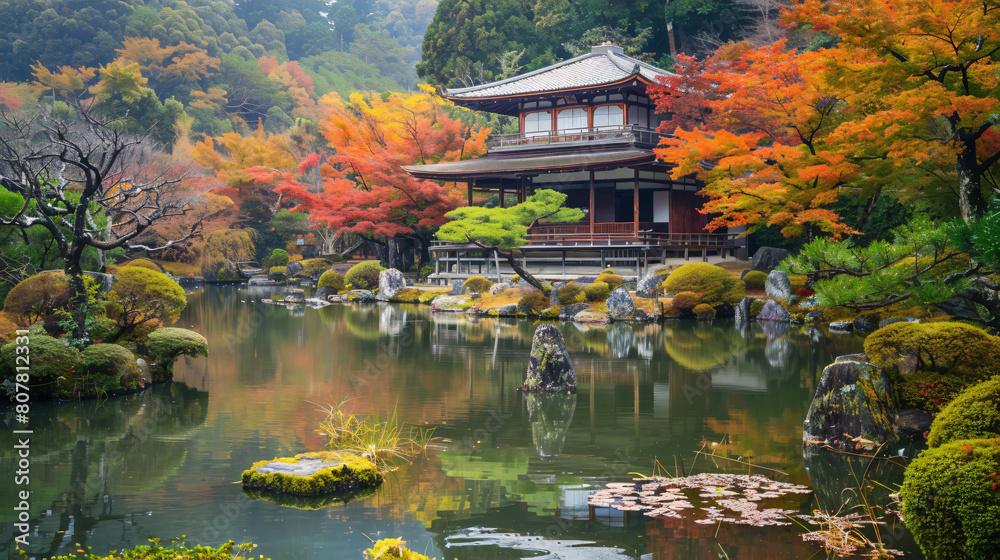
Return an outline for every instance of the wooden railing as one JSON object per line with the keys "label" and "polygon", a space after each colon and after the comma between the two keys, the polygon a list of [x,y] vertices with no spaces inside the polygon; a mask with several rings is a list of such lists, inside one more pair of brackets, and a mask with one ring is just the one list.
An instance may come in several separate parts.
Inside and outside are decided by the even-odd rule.
{"label": "wooden railing", "polygon": [[665,135],[659,133],[654,130],[636,125],[617,125],[576,129],[570,129],[542,132],[506,134],[494,135],[488,138],[487,143],[488,152],[497,152],[528,147],[540,147],[548,145],[557,145],[569,143],[582,143],[597,142],[637,144],[649,146],[656,146]]}
{"label": "wooden railing", "polygon": [[735,247],[737,234],[695,233],[665,233],[652,231],[653,223],[640,222],[638,233],[635,229],[635,222],[608,222],[594,224],[592,231],[589,224],[570,224],[537,226],[531,229],[526,237],[528,244],[604,245],[629,244],[635,243],[661,246],[684,247]]}

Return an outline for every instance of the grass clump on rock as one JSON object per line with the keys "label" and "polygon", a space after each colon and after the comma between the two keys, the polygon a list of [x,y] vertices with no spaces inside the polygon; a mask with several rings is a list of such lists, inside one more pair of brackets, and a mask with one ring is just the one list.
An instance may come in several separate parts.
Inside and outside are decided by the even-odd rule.
{"label": "grass clump on rock", "polygon": [[[73,553],[52,557],[52,560],[231,560],[235,558],[253,558],[252,552],[256,545],[247,543],[237,545],[234,541],[229,541],[216,548],[200,545],[190,545],[180,540],[175,540],[168,547],[160,546],[160,538],[150,538],[151,545],[144,545],[118,551],[113,551],[104,556],[80,549]],[[268,560],[262,554],[259,560]]]}
{"label": "grass clump on rock", "polygon": [[320,423],[319,430],[331,439],[327,445],[328,449],[347,451],[360,456],[374,463],[380,471],[395,470],[394,461],[399,458],[405,460],[422,451],[433,435],[433,429],[428,430],[400,424],[395,408],[389,417],[383,418],[376,414],[364,415],[347,412],[347,401],[343,401],[336,405],[329,405],[322,409],[327,415]]}
{"label": "grass clump on rock", "polygon": [[364,261],[353,266],[348,270],[345,276],[345,281],[356,289],[364,289],[373,290],[378,287],[379,281],[379,274],[384,268],[380,265],[379,261],[373,260]]}
{"label": "grass clump on rock", "polygon": [[901,494],[906,525],[927,557],[937,560],[983,560],[995,558],[997,544],[1000,540],[1000,492],[1000,439],[974,439],[956,441],[926,450],[906,469]]}
{"label": "grass clump on rock", "polygon": [[345,277],[338,272],[332,270],[328,270],[320,276],[318,283],[318,288],[326,288],[336,293],[338,293],[344,290],[346,285]]}
{"label": "grass clump on rock", "polygon": [[466,292],[487,293],[494,283],[482,276],[474,276],[467,279],[462,285],[465,291]]}
{"label": "grass clump on rock", "polygon": [[930,447],[937,447],[956,440],[1000,438],[1000,376],[970,387],[961,393],[937,415],[932,425],[927,442]]}
{"label": "grass clump on rock", "polygon": [[764,300],[756,299],[750,303],[750,317],[756,317],[760,314],[764,307],[766,302]]}

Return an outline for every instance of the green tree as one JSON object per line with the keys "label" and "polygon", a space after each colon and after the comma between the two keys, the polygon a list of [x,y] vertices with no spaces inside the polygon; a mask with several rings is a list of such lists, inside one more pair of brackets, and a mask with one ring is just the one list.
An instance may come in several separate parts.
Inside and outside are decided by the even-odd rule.
{"label": "green tree", "polygon": [[583,218],[583,213],[577,209],[562,207],[567,195],[551,190],[543,189],[537,191],[523,202],[508,208],[486,208],[469,206],[453,210],[446,215],[451,221],[441,226],[437,234],[438,239],[461,243],[472,243],[485,249],[496,251],[522,279],[543,292],[546,287],[522,267],[514,256],[513,251],[525,243],[528,230],[543,219],[548,223],[575,222]]}
{"label": "green tree", "polygon": [[117,271],[116,280],[111,291],[107,295],[107,300],[113,304],[109,308],[109,315],[117,321],[118,329],[108,342],[115,342],[122,336],[128,334],[144,323],[155,319],[166,325],[173,324],[187,304],[183,288],[163,273],[139,266],[126,266]]}

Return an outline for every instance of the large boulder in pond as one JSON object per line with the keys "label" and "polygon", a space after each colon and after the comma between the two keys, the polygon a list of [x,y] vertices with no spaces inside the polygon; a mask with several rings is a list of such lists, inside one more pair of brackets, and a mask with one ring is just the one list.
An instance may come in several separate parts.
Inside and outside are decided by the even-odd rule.
{"label": "large boulder in pond", "polygon": [[379,299],[385,301],[395,296],[406,287],[406,282],[402,272],[393,268],[389,268],[379,272]]}
{"label": "large boulder in pond", "polygon": [[761,272],[769,273],[777,267],[788,255],[788,251],[784,249],[769,247],[760,247],[751,258],[753,270],[763,271]]}
{"label": "large boulder in pond", "polygon": [[790,299],[792,292],[790,282],[785,272],[774,270],[769,273],[765,283],[765,292],[768,297],[782,299]]}
{"label": "large boulder in pond", "polygon": [[291,289],[283,301],[286,303],[305,303],[305,295],[304,290],[300,289]]}
{"label": "large boulder in pond", "polygon": [[868,362],[858,355],[841,356],[832,364],[824,368],[804,423],[803,440],[806,445],[828,445],[834,448],[854,452],[873,451],[896,436],[893,422],[896,412],[896,404],[893,397],[890,381],[882,369]]}
{"label": "large boulder in pond", "polygon": [[303,265],[298,260],[293,262],[289,262],[286,266],[286,276],[289,278],[299,275],[304,269]]}
{"label": "large boulder in pond", "polygon": [[779,303],[773,300],[768,300],[756,318],[757,322],[765,321],[791,322],[792,318],[789,312]]}
{"label": "large boulder in pond", "polygon": [[634,302],[629,292],[623,287],[617,287],[610,295],[606,301],[608,317],[612,320],[622,321],[632,319],[635,309]]}
{"label": "large boulder in pond", "polygon": [[376,466],[369,460],[345,451],[322,451],[301,454],[288,458],[279,458],[257,462],[242,473],[243,488],[251,497],[272,500],[295,506],[295,501],[288,501],[289,496],[308,500],[303,505],[308,505],[312,499],[335,495],[345,502],[353,496],[362,495],[381,485],[383,477]]}
{"label": "large boulder in pond", "polygon": [[575,393],[577,384],[574,368],[562,335],[558,328],[550,324],[544,324],[537,327],[533,339],[526,379],[523,387],[526,392],[533,393]]}
{"label": "large boulder in pond", "polygon": [[577,303],[564,306],[560,309],[559,315],[561,319],[572,320],[578,314],[589,309],[589,304],[585,303]]}

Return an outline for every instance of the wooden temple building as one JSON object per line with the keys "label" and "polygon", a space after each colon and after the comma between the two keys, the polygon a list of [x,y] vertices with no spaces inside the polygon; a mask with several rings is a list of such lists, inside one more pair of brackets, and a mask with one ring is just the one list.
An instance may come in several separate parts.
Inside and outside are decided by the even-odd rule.
{"label": "wooden temple building", "polygon": [[[445,97],[460,106],[519,118],[519,133],[493,135],[488,139],[486,156],[455,162],[404,167],[413,177],[466,183],[470,205],[473,190],[498,193],[501,206],[510,195],[520,203],[536,189],[552,189],[567,194],[566,206],[582,209],[586,217],[576,224],[542,224],[531,229],[521,252],[525,260],[556,260],[576,262],[646,266],[651,258],[665,259],[668,255],[696,251],[705,259],[709,252],[737,254],[741,240],[731,233],[707,233],[704,229],[707,219],[697,210],[704,202],[696,193],[702,186],[692,178],[671,179],[668,166],[658,161],[653,149],[663,136],[655,130],[667,116],[657,113],[646,88],[670,73],[625,55],[620,47],[605,45],[592,47],[592,52],[511,78],[472,87],[446,90]],[[433,249],[437,260],[459,265],[455,271],[448,267],[444,274],[462,277],[462,253],[467,251],[466,266],[476,261],[471,247],[442,244]]]}

